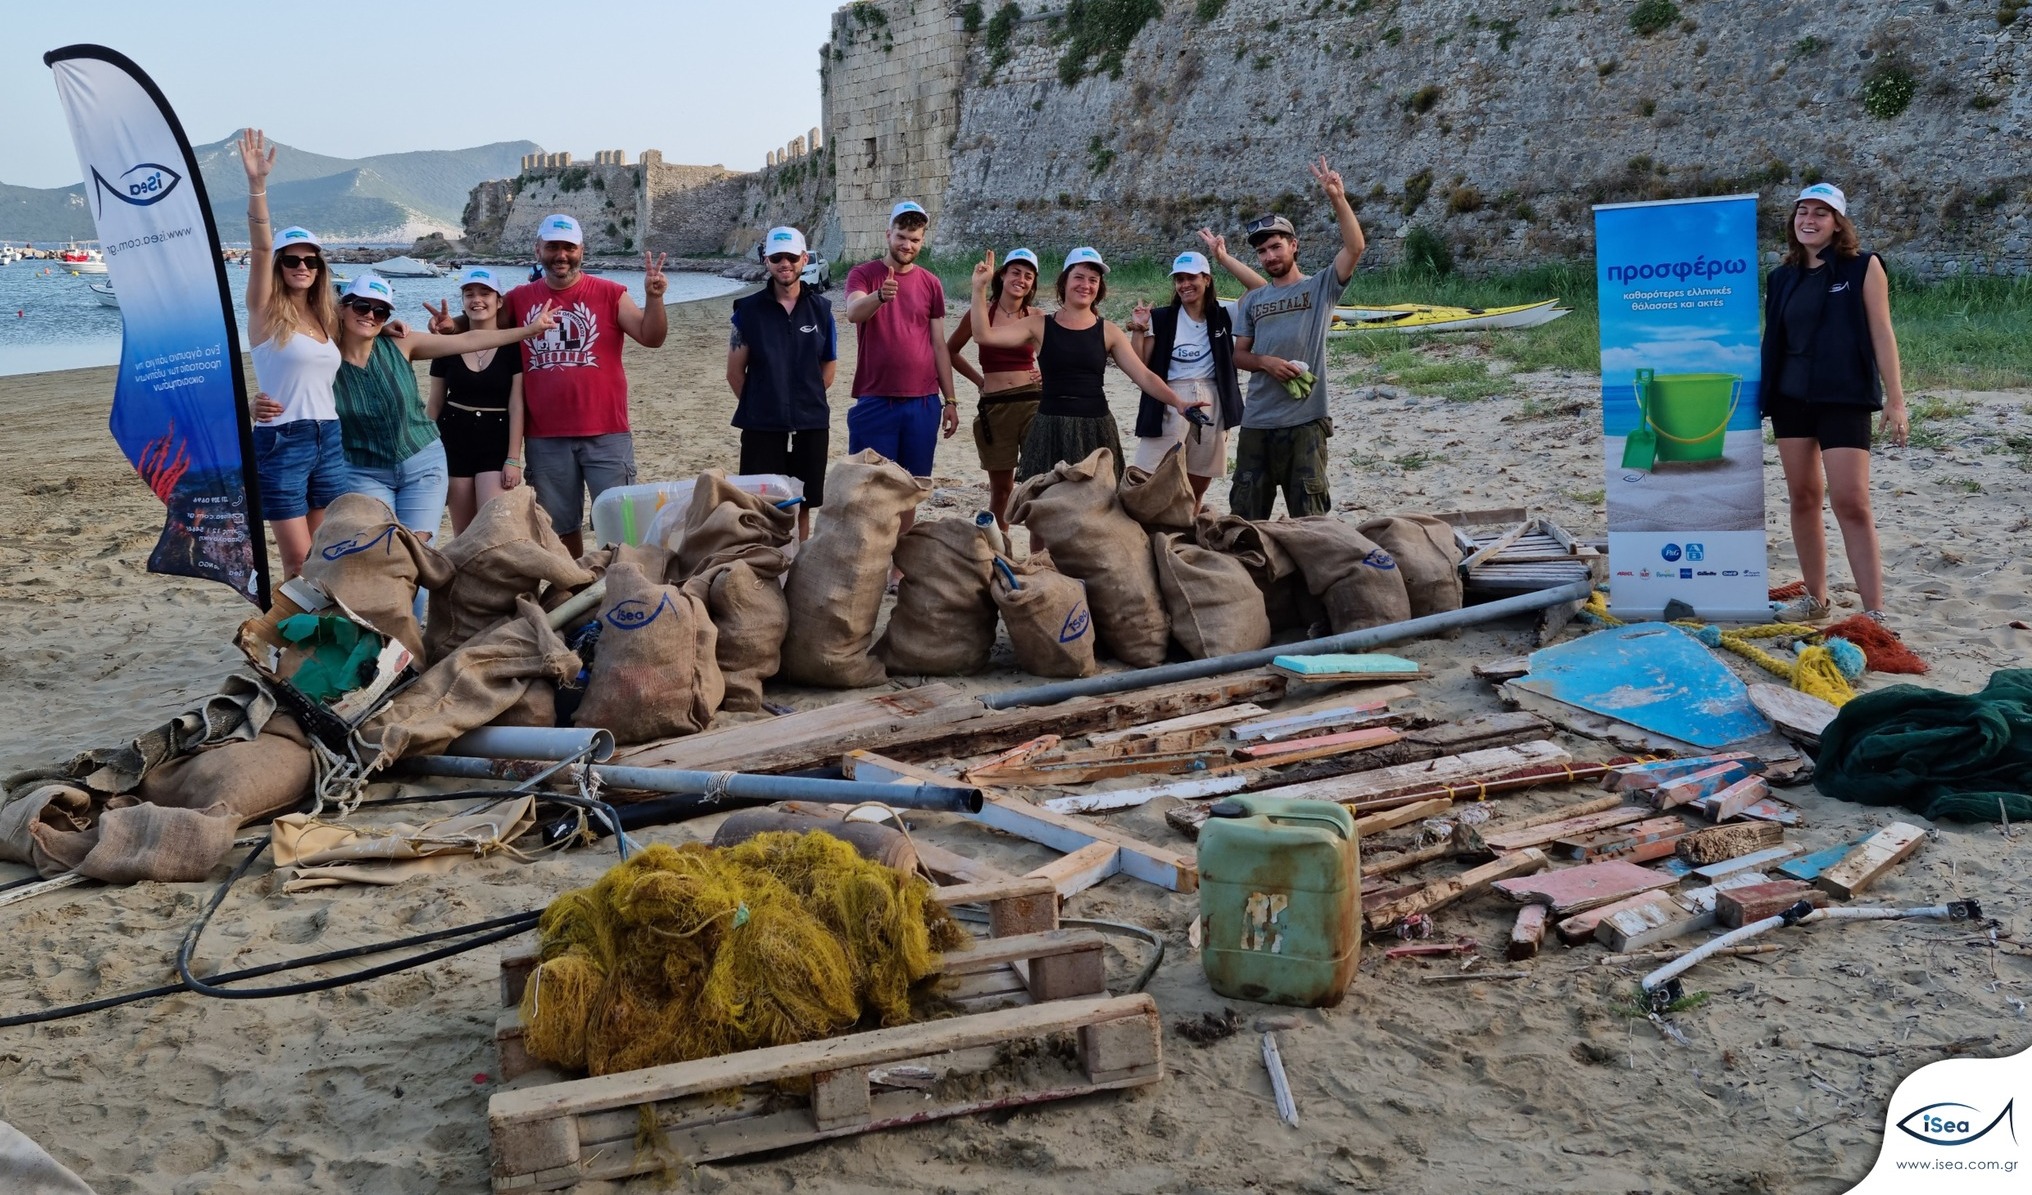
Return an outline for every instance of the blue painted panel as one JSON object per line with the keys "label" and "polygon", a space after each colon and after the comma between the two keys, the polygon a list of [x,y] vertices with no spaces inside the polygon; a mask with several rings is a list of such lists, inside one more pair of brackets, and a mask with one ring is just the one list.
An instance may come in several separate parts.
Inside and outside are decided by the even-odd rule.
{"label": "blue painted panel", "polygon": [[1514,684],[1574,706],[1706,748],[1719,748],[1771,731],[1770,723],[1751,705],[1746,685],[1706,647],[1681,629],[1664,623],[1643,623],[1605,629],[1531,654],[1531,672]]}

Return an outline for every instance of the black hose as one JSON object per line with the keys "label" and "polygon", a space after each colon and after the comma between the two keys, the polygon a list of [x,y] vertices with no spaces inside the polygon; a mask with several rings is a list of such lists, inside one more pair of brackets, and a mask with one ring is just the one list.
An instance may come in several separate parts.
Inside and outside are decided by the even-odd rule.
{"label": "black hose", "polygon": [[[1156,947],[1155,952],[1146,963],[1128,989],[1128,993],[1142,992],[1166,956],[1166,944],[1160,935],[1145,927],[1129,923],[1091,919],[1060,918],[1059,927],[1082,927],[1138,937]],[[980,924],[989,923],[989,916],[984,912],[975,912],[970,908],[955,908],[947,911],[957,920]]]}

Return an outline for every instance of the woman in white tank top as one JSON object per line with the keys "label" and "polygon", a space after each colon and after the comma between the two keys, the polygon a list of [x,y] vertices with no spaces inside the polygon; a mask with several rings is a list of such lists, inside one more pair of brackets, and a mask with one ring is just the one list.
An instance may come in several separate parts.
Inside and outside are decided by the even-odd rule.
{"label": "woman in white tank top", "polygon": [[344,458],[333,388],[341,358],[334,334],[338,323],[334,290],[318,240],[304,228],[290,228],[275,236],[270,226],[265,184],[276,154],[259,129],[244,130],[238,145],[249,187],[248,216],[251,250],[246,300],[251,354],[261,392],[282,405],[281,414],[254,424],[254,444],[262,504],[281,555],[285,577],[299,574],[326,505],[352,488],[351,472]]}

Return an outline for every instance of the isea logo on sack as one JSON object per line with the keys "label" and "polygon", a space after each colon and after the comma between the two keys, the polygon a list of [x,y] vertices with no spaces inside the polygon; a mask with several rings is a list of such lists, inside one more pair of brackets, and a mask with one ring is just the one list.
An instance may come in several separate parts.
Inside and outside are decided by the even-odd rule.
{"label": "isea logo on sack", "polygon": [[1854,1195],[1896,1195],[1942,1192],[2018,1192],[2027,1189],[2027,1172],[2032,1170],[2032,1149],[2020,1140],[2015,1128],[2015,1099],[2032,1091],[2032,1048],[2011,1056],[1993,1059],[1949,1059],[1923,1067],[1902,1081],[1887,1107],[1882,1145],[1875,1166],[1853,1191]]}

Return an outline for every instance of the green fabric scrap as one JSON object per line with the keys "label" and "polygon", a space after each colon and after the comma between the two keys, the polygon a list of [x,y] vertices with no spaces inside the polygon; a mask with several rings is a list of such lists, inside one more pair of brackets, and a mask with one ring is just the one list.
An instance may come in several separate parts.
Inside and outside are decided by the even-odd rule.
{"label": "green fabric scrap", "polygon": [[278,634],[302,654],[300,664],[286,680],[309,699],[324,705],[358,688],[373,677],[375,662],[384,646],[380,638],[341,615],[296,614],[277,623]]}
{"label": "green fabric scrap", "polygon": [[1872,805],[1901,805],[1933,820],[1996,821],[2005,816],[2015,822],[2032,821],[2032,669],[1997,670],[1982,691],[1966,696],[1903,684],[1863,694],[1846,703],[1822,734],[1815,782],[1822,792],[1837,798]]}

